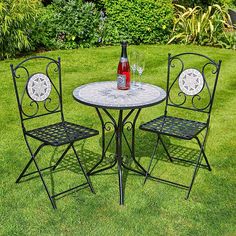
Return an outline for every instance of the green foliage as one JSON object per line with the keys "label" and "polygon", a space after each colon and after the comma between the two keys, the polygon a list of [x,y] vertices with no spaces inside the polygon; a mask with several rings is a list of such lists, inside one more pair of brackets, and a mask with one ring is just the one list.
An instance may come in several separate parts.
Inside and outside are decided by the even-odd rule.
{"label": "green foliage", "polygon": [[162,0],[158,1],[152,0],[136,0],[132,1],[126,0],[104,0],[105,4],[106,13],[106,17],[104,25],[103,37],[102,39],[104,44],[116,44],[120,42],[120,40],[126,40],[130,43],[136,44],[143,43],[158,43],[166,41],[171,30],[173,18],[173,7],[170,0],[166,1]]}
{"label": "green foliage", "polygon": [[104,9],[104,0],[85,0],[85,2],[90,2],[94,3],[96,7],[99,11]]}
{"label": "green foliage", "polygon": [[231,4],[229,5],[232,7],[236,8],[236,0],[232,0]]}
{"label": "green foliage", "polygon": [[54,0],[53,3],[45,8],[41,9],[41,13],[38,19],[34,29],[34,33],[32,35],[32,39],[34,42],[35,47],[43,46],[50,49],[53,48],[62,48],[64,49],[82,47],[87,47],[98,44],[98,33],[99,20],[100,14],[97,12],[93,3],[85,3],[81,0]]}
{"label": "green foliage", "polygon": [[225,26],[230,27],[228,23],[230,19],[228,14],[225,9],[220,6],[216,4],[208,7],[206,11],[198,5],[193,8],[186,8],[180,5],[176,5],[176,15],[175,19],[173,32],[173,36],[168,43],[174,42],[188,44],[195,44],[217,46],[225,46],[221,42],[227,42],[227,37],[228,35],[224,33]]}
{"label": "green foliage", "polygon": [[186,0],[175,0],[174,3],[185,6],[186,7],[192,7],[196,6],[207,7],[212,5],[217,4],[221,6],[236,6],[236,0],[190,0],[192,1]]}
{"label": "green foliage", "polygon": [[46,6],[52,3],[52,0],[41,0],[44,6]]}
{"label": "green foliage", "polygon": [[58,43],[56,39],[56,26],[54,23],[54,12],[52,6],[47,6],[49,7],[42,7],[40,10],[40,14],[39,14],[32,31],[30,37],[35,50],[42,47],[48,49],[54,49],[59,48]]}
{"label": "green foliage", "polygon": [[34,21],[37,14],[37,10],[39,5],[39,0],[0,0],[0,23],[1,21],[0,28],[0,58],[3,59],[15,55],[17,51],[25,50],[30,48],[30,43],[28,37],[29,31],[30,33],[31,26]]}
{"label": "green foliage", "polygon": [[227,32],[224,32],[222,36],[219,40],[219,44],[223,47],[228,49],[232,49],[236,50],[236,31],[231,31]]}

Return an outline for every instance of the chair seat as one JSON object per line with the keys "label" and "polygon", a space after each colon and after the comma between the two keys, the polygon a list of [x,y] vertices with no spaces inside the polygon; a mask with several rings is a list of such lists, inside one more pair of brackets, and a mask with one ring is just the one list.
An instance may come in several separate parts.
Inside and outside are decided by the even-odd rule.
{"label": "chair seat", "polygon": [[143,124],[140,127],[140,129],[156,133],[158,133],[171,136],[176,137],[183,139],[191,139],[193,138],[203,130],[207,126],[206,123],[199,122],[175,117],[167,116],[162,116]]}
{"label": "chair seat", "polygon": [[72,123],[66,122],[59,122],[61,123],[57,123],[43,127],[31,130],[26,132],[26,135],[36,139],[53,146],[58,146],[69,143],[79,140],[91,137],[97,135],[99,132],[96,130],[92,129]]}

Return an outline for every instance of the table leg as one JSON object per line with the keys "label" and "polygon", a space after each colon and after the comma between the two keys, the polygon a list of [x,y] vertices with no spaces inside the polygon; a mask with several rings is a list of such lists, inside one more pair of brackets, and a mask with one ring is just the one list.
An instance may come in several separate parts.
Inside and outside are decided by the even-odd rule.
{"label": "table leg", "polygon": [[[101,158],[98,163],[95,164],[87,173],[88,175],[92,175],[109,169],[113,167],[114,167],[117,162],[117,159],[115,158],[112,164],[106,167],[96,170],[95,170],[103,161],[107,151],[115,135],[116,125],[117,127],[115,120],[113,119],[111,119],[111,122],[104,122],[104,120],[99,109],[97,107],[96,109],[97,113],[101,122],[102,128],[102,154]],[[105,133],[106,131],[110,131],[112,127],[114,128],[114,132],[111,139],[109,141],[106,147],[105,142]]]}
{"label": "table leg", "polygon": [[118,169],[119,185],[120,201],[120,205],[123,205],[124,203],[124,194],[123,189],[122,172],[122,138],[123,124],[123,120],[122,118],[123,114],[123,110],[120,110],[119,112],[118,125],[116,131],[115,129],[116,135],[116,157],[118,165]]}
{"label": "table leg", "polygon": [[[127,126],[127,130],[132,132],[131,141],[131,146],[129,143],[124,132],[122,132],[124,137],[124,139],[130,151],[131,155],[131,157],[134,162],[141,170],[141,171],[133,169],[133,168],[127,166],[123,163],[122,162],[122,166],[127,169],[142,175],[146,175],[146,171],[142,166],[136,159],[135,154],[135,130],[136,122],[141,111],[141,109],[138,109],[136,113],[132,122],[127,120],[129,117],[129,113],[123,121],[123,125],[124,127]],[[132,114],[134,110],[131,110],[132,113],[130,115]]]}
{"label": "table leg", "polygon": [[[119,110],[118,121],[106,109],[102,109],[104,113],[108,116],[110,121],[106,122],[105,123],[100,109],[96,108],[97,113],[100,119],[102,126],[102,156],[99,162],[95,164],[95,166],[87,173],[90,175],[112,168],[117,162],[118,170],[119,187],[120,199],[120,205],[124,205],[124,193],[123,178],[122,180],[123,174],[123,168],[124,168],[142,175],[146,175],[146,171],[136,159],[135,156],[135,127],[137,119],[141,110],[141,109],[136,110],[134,109],[130,110],[127,115],[123,117],[123,110]],[[106,167],[96,170],[95,170],[103,161],[107,151],[114,137],[116,142],[116,151],[114,160],[112,164]],[[141,170],[137,170],[127,166],[122,160],[123,159],[122,150],[122,140],[123,136],[131,154],[131,157],[134,162]],[[124,127],[127,126],[127,130],[132,132],[131,146],[130,145],[124,132]],[[111,138],[106,147],[105,141],[106,137],[106,131],[110,131],[113,129],[114,131]],[[134,117],[132,122],[128,120],[135,110],[137,111]]]}

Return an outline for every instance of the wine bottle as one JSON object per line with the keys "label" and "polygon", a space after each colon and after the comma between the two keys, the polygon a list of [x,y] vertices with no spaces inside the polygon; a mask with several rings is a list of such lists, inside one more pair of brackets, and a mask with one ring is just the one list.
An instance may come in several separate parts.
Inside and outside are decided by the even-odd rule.
{"label": "wine bottle", "polygon": [[130,66],[128,61],[127,52],[127,44],[126,42],[122,42],[121,45],[122,48],[120,60],[118,65],[117,74],[117,88],[121,90],[126,90],[130,88]]}

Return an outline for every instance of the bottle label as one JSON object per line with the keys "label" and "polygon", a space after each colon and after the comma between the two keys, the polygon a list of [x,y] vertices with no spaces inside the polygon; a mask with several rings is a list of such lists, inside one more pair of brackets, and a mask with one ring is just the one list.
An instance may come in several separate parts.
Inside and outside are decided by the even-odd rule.
{"label": "bottle label", "polygon": [[118,88],[126,88],[126,75],[124,74],[118,74],[117,77],[117,84]]}
{"label": "bottle label", "polygon": [[120,60],[121,63],[129,61],[128,60],[128,59],[124,57],[121,57]]}

